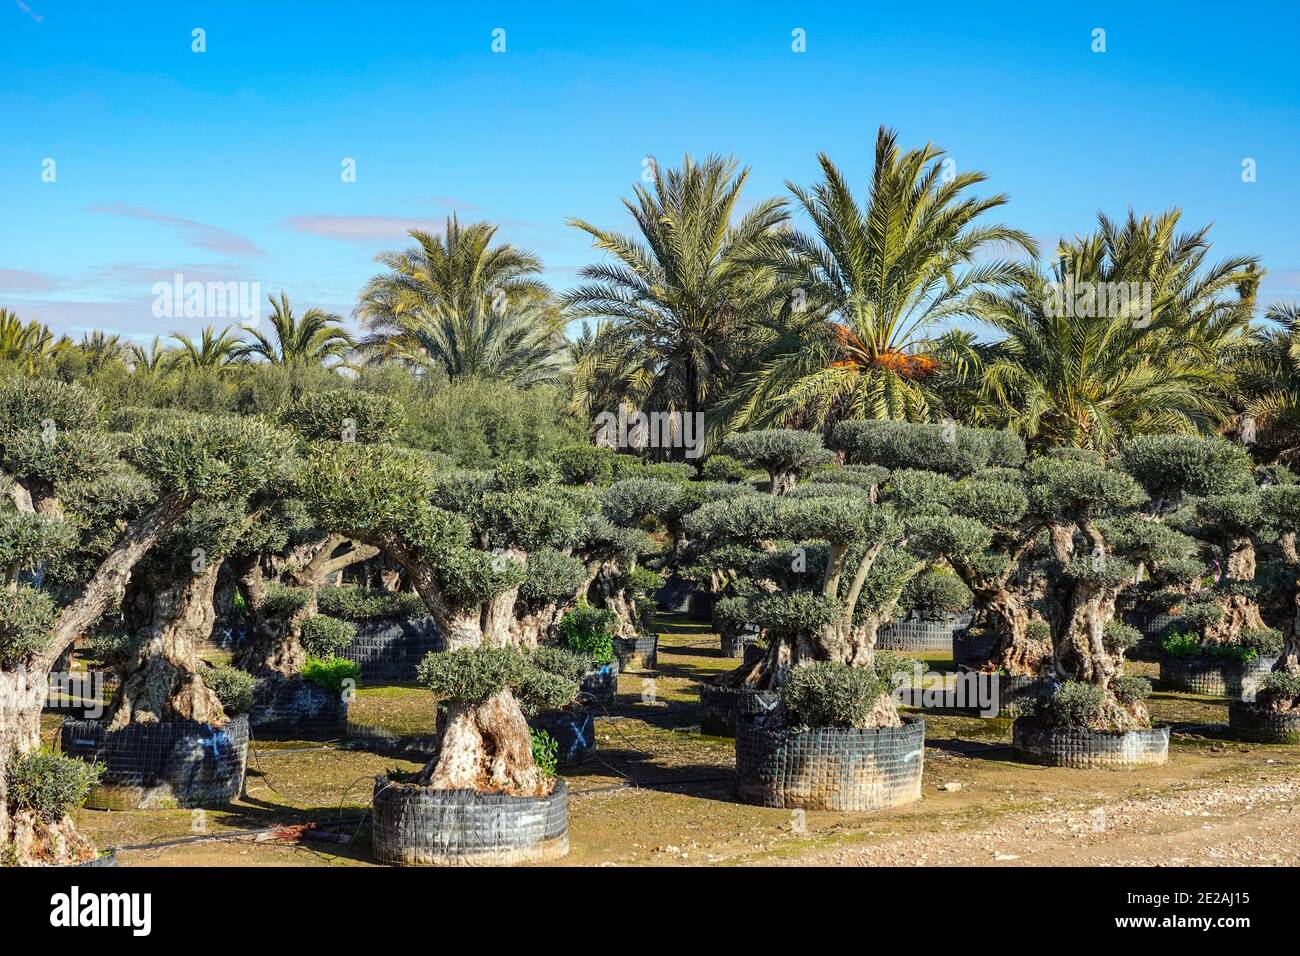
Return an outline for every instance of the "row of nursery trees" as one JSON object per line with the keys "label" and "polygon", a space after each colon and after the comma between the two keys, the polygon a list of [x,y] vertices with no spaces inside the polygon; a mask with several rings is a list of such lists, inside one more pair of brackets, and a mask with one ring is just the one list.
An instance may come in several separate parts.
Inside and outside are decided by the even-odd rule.
{"label": "row of nursery trees", "polygon": [[[391,443],[403,423],[396,403],[349,388],[320,394],[291,406],[275,420],[198,415],[158,409],[104,410],[93,393],[77,385],[12,380],[0,386],[0,565],[5,573],[0,612],[0,840],[12,862],[86,859],[93,851],[67,816],[95,782],[94,768],[40,749],[39,721],[51,672],[81,638],[89,638],[93,655],[112,664],[121,678],[104,718],[111,731],[136,723],[196,722],[220,728],[268,683],[293,680],[350,637],[346,623],[320,612],[330,575],[375,558],[395,567],[439,626],[450,652],[423,669],[431,688],[454,703],[442,757],[425,775],[437,785],[537,794],[551,785],[532,760],[532,740],[520,707],[559,706],[575,699],[578,680],[594,661],[552,648],[536,658],[530,651],[558,634],[560,617],[591,599],[614,633],[636,633],[646,590],[657,582],[635,563],[652,545],[645,531],[617,526],[606,517],[595,483],[615,473],[685,477],[680,466],[650,465],[582,446],[556,456],[559,467],[520,460],[486,472],[448,471],[435,456]],[[248,628],[231,669],[200,662],[198,643],[212,634],[219,586],[233,585]]]}
{"label": "row of nursery trees", "polygon": [[[233,677],[198,663],[196,643],[211,632],[218,582],[233,581],[252,624],[237,665],[260,682],[298,679],[311,646],[329,645],[338,636],[318,612],[322,581],[342,568],[379,557],[398,569],[443,633],[447,649],[424,662],[421,679],[449,709],[440,751],[420,777],[428,787],[543,796],[554,782],[535,756],[526,712],[568,704],[593,661],[555,647],[592,605],[623,636],[644,627],[645,595],[660,579],[645,566],[708,580],[728,621],[760,631],[766,653],[726,678],[736,686],[814,689],[799,712],[858,727],[896,726],[899,719],[875,640],[911,583],[938,568],[959,577],[975,598],[975,630],[996,638],[991,669],[1050,677],[1061,685],[1040,716],[1111,731],[1148,726],[1144,681],[1123,675],[1123,657],[1138,635],[1117,619],[1122,600],[1134,596],[1194,608],[1195,641],[1204,649],[1282,650],[1263,616],[1297,608],[1296,530],[1300,530],[1300,487],[1284,468],[1255,469],[1243,449],[1220,440],[1173,436],[1137,438],[1111,461],[1077,449],[1030,456],[1014,434],[948,426],[852,421],[835,428],[828,450],[814,433],[787,430],[739,433],[703,465],[653,464],[590,445],[558,448],[544,460],[513,460],[484,471],[452,471],[431,455],[393,443],[402,423],[397,406],[348,388],[316,395],[271,420],[134,410],[108,412],[82,387],[12,382],[0,386],[0,567],[6,568],[0,639],[0,838],[18,861],[83,857],[90,851],[66,813],[90,781],[84,769],[38,749],[47,674],[80,637],[102,631],[123,676],[107,716],[108,723],[193,720],[220,726],[231,709]],[[1290,626],[1273,699],[1280,709],[1300,704],[1296,627]]]}

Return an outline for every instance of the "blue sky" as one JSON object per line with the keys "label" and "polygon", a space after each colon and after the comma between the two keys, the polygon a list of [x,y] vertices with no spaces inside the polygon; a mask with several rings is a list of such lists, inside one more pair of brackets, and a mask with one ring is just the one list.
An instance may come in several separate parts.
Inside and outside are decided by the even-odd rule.
{"label": "blue sky", "polygon": [[[73,3],[56,0],[0,0],[0,304],[74,335],[96,326],[142,338],[204,324],[200,319],[155,319],[152,286],[178,272],[195,281],[260,281],[264,294],[285,289],[293,303],[349,313],[380,249],[401,247],[407,227],[436,227],[446,213],[501,223],[501,237],[537,251],[547,265],[547,280],[562,289],[595,254],[566,216],[625,228],[620,201],[638,180],[647,153],[668,164],[684,154],[731,153],[751,168],[749,200],[784,192],[782,181],[813,182],[818,149],[828,152],[864,194],[877,125],[896,126],[905,145],[932,141],[947,148],[959,167],[988,171],[987,189],[1011,194],[1002,218],[1044,240],[1089,229],[1097,213],[1184,207],[1187,227],[1212,223],[1216,255],[1256,253],[1270,271],[1262,300],[1300,296],[1300,87],[1293,56],[1300,11],[1292,4],[888,4],[605,2],[586,5],[480,3]],[[191,51],[193,29],[206,30],[206,53]],[[1106,53],[1092,53],[1093,29],[1105,29]],[[356,160],[357,182],[341,181],[341,163]],[[1256,160],[1257,181],[1242,183],[1244,158]],[[790,50],[795,28],[806,30],[806,53]],[[496,28],[505,30],[505,53],[491,52]],[[44,160],[55,160],[55,182],[42,182]]]}

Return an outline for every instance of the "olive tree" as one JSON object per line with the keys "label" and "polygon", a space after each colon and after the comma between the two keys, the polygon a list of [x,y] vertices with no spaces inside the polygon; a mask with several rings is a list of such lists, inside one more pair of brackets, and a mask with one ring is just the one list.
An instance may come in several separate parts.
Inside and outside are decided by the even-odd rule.
{"label": "olive tree", "polygon": [[[1258,548],[1263,538],[1275,535],[1275,523],[1264,494],[1257,483],[1251,459],[1243,448],[1221,439],[1186,436],[1149,436],[1133,439],[1120,455],[1120,465],[1141,484],[1149,496],[1144,515],[1197,538],[1218,564],[1220,573],[1209,593],[1199,596],[1203,602],[1212,601],[1220,609],[1202,629],[1206,644],[1231,644],[1239,641],[1245,633],[1262,630],[1265,626],[1255,591]],[[1152,575],[1154,580],[1188,596],[1200,586],[1195,572],[1210,562],[1197,560],[1199,567],[1181,575],[1182,585]]]}
{"label": "olive tree", "polygon": [[819,660],[866,667],[873,665],[878,629],[889,619],[907,581],[936,556],[928,548],[935,526],[950,521],[973,524],[932,508],[925,491],[928,475],[907,471],[882,488],[879,502],[868,489],[853,485],[808,484],[784,496],[736,496],[703,504],[686,520],[689,535],[720,547],[735,546],[767,552],[751,563],[749,570],[767,585],[752,592],[751,621],[765,633],[768,645],[765,657],[733,673],[731,680],[751,687],[779,687],[792,667]]}
{"label": "olive tree", "polygon": [[[263,678],[292,678],[300,673],[307,656],[301,639],[304,622],[317,613],[317,596],[324,582],[341,571],[379,555],[379,549],[350,540],[346,536],[325,530],[309,519],[300,498],[298,472],[288,471],[285,480],[257,505],[258,521],[252,522],[232,548],[230,564],[235,584],[248,609],[252,637],[237,657],[238,666]],[[282,413],[281,423],[295,433],[301,444],[371,444],[393,442],[405,424],[405,414],[393,399],[352,389],[339,389],[298,399]],[[274,592],[283,599],[270,600]],[[284,588],[297,592],[286,596]]]}
{"label": "olive tree", "polygon": [[[1025,450],[1020,438],[1009,433],[956,426],[863,421],[842,423],[834,432],[832,443],[844,451],[850,468],[868,469],[859,480],[880,483],[893,472],[928,472],[927,488],[917,490],[933,507],[970,520],[963,522],[937,522],[924,529],[930,552],[942,555],[974,595],[976,612],[971,631],[992,633],[995,663],[1011,674],[1035,674],[1043,670],[1051,656],[1050,643],[1037,639],[1030,625],[1042,587],[1042,579],[1034,574],[1034,558],[1045,543],[1046,523],[1043,516],[1032,512],[1026,488]],[[821,477],[834,481],[835,471]]]}
{"label": "olive tree", "polygon": [[[256,491],[272,463],[287,451],[273,430],[257,421],[184,417],[125,437],[104,432],[97,397],[82,387],[42,381],[0,383],[0,505],[6,600],[0,606],[0,840],[20,846],[19,861],[56,828],[63,846],[71,846],[69,820],[41,821],[9,804],[7,769],[17,754],[29,753],[39,744],[39,716],[47,695],[49,670],[120,599],[135,568],[198,502],[227,500]],[[104,516],[119,508],[111,523]]]}
{"label": "olive tree", "polygon": [[[380,549],[404,568],[445,638],[448,650],[517,647],[525,631],[517,625],[519,598],[531,557],[547,549],[563,551],[576,545],[595,504],[591,496],[554,484],[535,466],[508,463],[489,473],[439,472],[415,456],[387,446],[322,442],[311,449],[303,473],[304,496],[324,529]],[[428,784],[434,788],[482,790],[491,787],[529,796],[544,792],[547,785],[533,761],[529,731],[514,682],[499,679],[480,694],[453,697],[448,703],[448,722],[439,755],[426,774]]]}
{"label": "olive tree", "polygon": [[772,495],[787,494],[793,487],[801,474],[812,467],[832,461],[835,456],[824,447],[820,434],[794,429],[772,429],[736,433],[729,436],[723,441],[722,452],[750,467],[765,469],[769,477],[769,489]]}

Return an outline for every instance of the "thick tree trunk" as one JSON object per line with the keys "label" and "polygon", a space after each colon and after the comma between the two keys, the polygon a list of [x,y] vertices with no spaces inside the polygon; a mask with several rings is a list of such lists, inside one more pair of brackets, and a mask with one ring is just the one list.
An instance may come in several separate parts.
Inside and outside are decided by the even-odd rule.
{"label": "thick tree trunk", "polygon": [[258,676],[293,678],[300,673],[306,661],[306,651],[301,642],[302,623],[316,613],[319,590],[330,576],[379,554],[377,547],[357,545],[337,558],[333,553],[349,539],[341,535],[330,535],[312,551],[299,551],[305,562],[291,577],[292,585],[308,590],[308,597],[303,607],[289,615],[266,613],[267,587],[257,555],[242,558],[237,566],[236,575],[237,584],[249,607],[253,622],[252,639],[239,656],[237,666]]}
{"label": "thick tree trunk", "polygon": [[797,472],[787,469],[780,469],[769,474],[769,490],[772,495],[786,495],[795,488],[797,481]]}
{"label": "thick tree trunk", "polygon": [[[52,665],[119,599],[134,568],[144,558],[160,537],[185,514],[190,501],[173,493],[161,497],[145,514],[128,524],[82,591],[56,618],[50,641],[43,653],[34,658],[29,667],[0,671],[0,846],[13,846],[18,864],[38,862],[83,862],[94,857],[93,846],[78,834],[69,816],[53,824],[45,824],[28,814],[11,815],[8,809],[8,766],[15,753],[25,753],[39,746],[39,721],[48,691],[48,673]],[[31,505],[30,495],[15,482],[8,493],[17,506]]]}
{"label": "thick tree trunk", "polygon": [[121,596],[132,571],[164,533],[183,517],[189,506],[189,500],[176,495],[165,495],[148,512],[128,525],[79,596],[62,610],[55,622],[50,643],[34,664],[34,669],[47,671],[79,636],[88,631]]}
{"label": "thick tree trunk", "polygon": [[31,671],[21,668],[14,671],[0,671],[0,846],[9,845],[12,839],[12,822],[9,811],[7,786],[9,777],[9,764],[15,755],[25,753],[40,746],[40,716],[48,691],[48,679],[44,671]]}
{"label": "thick tree trunk", "polygon": [[[532,736],[519,702],[508,689],[477,706],[449,703],[449,720],[436,759],[426,766],[421,777],[430,786],[441,789],[471,788],[480,791],[501,791],[525,795],[544,795],[552,784],[539,774],[532,757]],[[515,643],[518,634],[513,627],[513,606],[517,595],[511,594],[508,606],[504,600],[488,602],[478,607],[456,608],[446,600],[432,571],[406,543],[393,536],[371,536],[363,529],[347,529],[349,538],[379,549],[404,568],[442,633],[447,651],[478,647],[490,640],[501,646]],[[524,552],[515,552],[514,557],[526,559]]]}
{"label": "thick tree trunk", "polygon": [[992,627],[998,639],[995,663],[1011,676],[1032,676],[1041,674],[1051,669],[1053,654],[1051,639],[1035,640],[1030,638],[1028,628],[1031,619],[1027,597],[1012,586],[1001,585],[981,595],[984,626]]}
{"label": "thick tree trunk", "polygon": [[213,594],[220,566],[217,562],[201,573],[176,580],[143,580],[132,586],[123,612],[136,627],[136,636],[140,644],[137,656],[114,697],[107,717],[109,729],[120,729],[133,722],[149,723],[191,720],[221,727],[227,721],[219,699],[198,674],[197,644],[212,630],[214,619]]}
{"label": "thick tree trunk", "polygon": [[470,789],[480,792],[498,791],[517,795],[540,796],[548,792],[548,782],[541,776],[532,759],[531,734],[521,708],[508,688],[479,705],[450,704],[446,729],[442,740],[438,760],[425,768],[424,777],[429,786],[439,789]]}
{"label": "thick tree trunk", "polygon": [[617,562],[605,562],[599,568],[587,591],[588,600],[593,606],[609,610],[616,616],[615,637],[628,638],[637,636],[641,630],[640,616],[635,603],[618,583],[623,575]]}

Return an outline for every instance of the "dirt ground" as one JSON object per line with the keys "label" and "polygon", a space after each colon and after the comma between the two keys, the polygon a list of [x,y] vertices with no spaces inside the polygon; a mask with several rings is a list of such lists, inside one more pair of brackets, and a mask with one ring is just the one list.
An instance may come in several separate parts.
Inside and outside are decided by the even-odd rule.
{"label": "dirt ground", "polygon": [[[1151,703],[1155,718],[1176,725],[1168,766],[1134,772],[1065,770],[1019,763],[1010,748],[1010,721],[927,713],[923,800],[904,808],[876,814],[803,813],[746,806],[732,797],[733,741],[699,735],[696,681],[732,666],[707,628],[671,616],[663,621],[657,672],[621,674],[618,703],[597,721],[598,759],[563,773],[570,789],[570,852],[561,865],[1139,865],[1300,865],[1300,746],[1245,745],[1225,738],[1226,701],[1158,692]],[[416,752],[394,757],[393,746],[425,746],[434,724],[434,705],[426,691],[410,686],[362,688],[349,714],[358,731],[343,741],[256,742],[250,757],[245,797],[229,807],[195,811],[81,811],[78,822],[102,847],[117,847],[121,865],[371,865],[366,815],[374,774],[389,768],[412,769],[422,762]],[[317,839],[301,839],[292,825],[313,823]],[[45,715],[47,736],[56,736],[58,716]]]}

